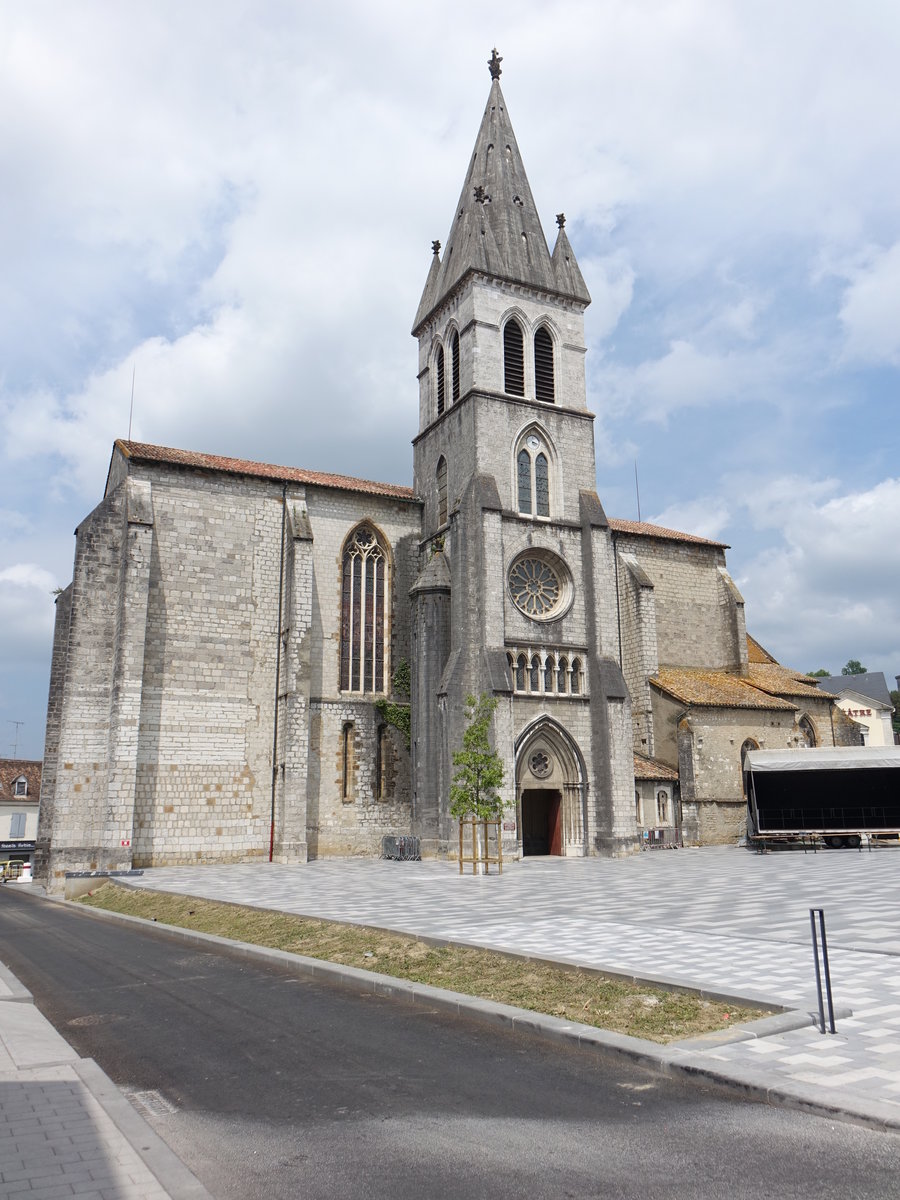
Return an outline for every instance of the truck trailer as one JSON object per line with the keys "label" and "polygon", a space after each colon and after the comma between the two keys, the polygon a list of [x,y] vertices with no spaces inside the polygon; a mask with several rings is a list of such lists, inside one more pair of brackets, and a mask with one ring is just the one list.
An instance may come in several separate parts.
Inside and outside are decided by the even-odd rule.
{"label": "truck trailer", "polygon": [[900,746],[874,748],[861,746],[749,751],[744,758],[744,781],[748,804],[748,838],[750,842],[819,839],[830,847],[859,846],[863,836],[895,838],[900,834]]}

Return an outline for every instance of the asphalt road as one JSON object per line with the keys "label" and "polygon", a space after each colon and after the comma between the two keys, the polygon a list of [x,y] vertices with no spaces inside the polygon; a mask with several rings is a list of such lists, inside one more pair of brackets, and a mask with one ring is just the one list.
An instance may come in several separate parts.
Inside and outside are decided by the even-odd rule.
{"label": "asphalt road", "polygon": [[82,1055],[93,1057],[116,1083],[137,1099],[151,1123],[217,1198],[396,1199],[491,1196],[493,1200],[606,1197],[622,1200],[776,1197],[844,1200],[900,1196],[900,1138],[733,1099],[728,1093],[668,1079],[599,1054],[570,1049],[339,987],[297,978],[280,969],[189,947],[159,930],[137,931],[0,887],[0,957],[31,990],[39,1007]]}

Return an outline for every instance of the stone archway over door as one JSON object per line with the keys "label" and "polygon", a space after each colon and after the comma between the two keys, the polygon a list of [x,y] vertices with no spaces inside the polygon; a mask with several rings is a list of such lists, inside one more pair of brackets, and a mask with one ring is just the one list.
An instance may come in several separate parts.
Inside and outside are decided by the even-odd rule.
{"label": "stone archway over door", "polygon": [[564,730],[548,718],[543,718],[523,734],[517,747],[516,776],[519,826],[523,855],[563,855],[580,856],[585,853],[583,773],[579,751]]}

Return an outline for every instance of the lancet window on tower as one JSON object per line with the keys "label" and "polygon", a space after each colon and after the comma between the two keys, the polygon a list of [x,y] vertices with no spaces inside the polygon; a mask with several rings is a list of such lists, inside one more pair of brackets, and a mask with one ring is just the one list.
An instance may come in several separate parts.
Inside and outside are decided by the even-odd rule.
{"label": "lancet window on tower", "polygon": [[541,439],[535,434],[529,434],[521,444],[516,459],[517,509],[518,513],[542,517],[550,517],[550,476],[549,460]]}
{"label": "lancet window on tower", "polygon": [[450,341],[451,371],[452,371],[451,388],[451,403],[458,403],[460,396],[460,342],[458,330],[453,330]]}
{"label": "lancet window on tower", "polygon": [[541,326],[534,335],[535,392],[537,400],[548,403],[555,403],[554,360],[554,353],[553,340],[546,327]]}
{"label": "lancet window on tower", "polygon": [[436,474],[438,518],[438,527],[442,526],[447,522],[448,516],[447,489],[447,461],[442,455],[438,462]]}
{"label": "lancet window on tower", "polygon": [[524,340],[521,326],[516,319],[512,318],[505,324],[503,337],[504,351],[504,389],[508,394],[521,396],[525,396],[524,353]]}
{"label": "lancet window on tower", "polygon": [[365,525],[357,528],[346,543],[342,561],[340,683],[341,690],[353,692],[383,692],[385,675],[386,617],[386,554],[373,530]]}
{"label": "lancet window on tower", "polygon": [[437,385],[437,415],[439,416],[444,412],[446,392],[445,361],[444,347],[441,344],[438,348],[436,359]]}

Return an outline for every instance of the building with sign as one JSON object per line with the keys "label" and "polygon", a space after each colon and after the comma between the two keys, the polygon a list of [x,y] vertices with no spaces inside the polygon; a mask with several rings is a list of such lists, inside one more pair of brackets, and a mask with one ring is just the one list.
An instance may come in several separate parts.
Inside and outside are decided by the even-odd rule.
{"label": "building with sign", "polygon": [[4,758],[0,760],[0,861],[15,859],[30,861],[35,847],[41,791],[42,764],[36,761]]}
{"label": "building with sign", "polygon": [[818,679],[819,687],[825,692],[834,696],[838,707],[857,726],[858,743],[875,747],[895,745],[892,717],[894,710],[884,674],[880,672],[867,672],[858,675],[822,677]]}
{"label": "building with sign", "polygon": [[829,698],[747,642],[742,598],[727,572],[723,543],[606,515],[597,491],[593,423],[586,396],[584,312],[591,300],[560,212],[552,251],[545,238],[506,106],[495,51],[488,100],[444,247],[436,240],[412,331],[418,346],[418,426],[413,435],[413,487],[123,441],[115,442],[103,500],[78,528],[73,581],[58,599],[48,718],[39,867],[53,884],[65,870],[266,859],[288,863],[323,855],[378,854],[383,837],[416,836],[424,854],[452,854],[457,835],[448,804],[453,752],[462,744],[466,696],[490,692],[498,701],[491,733],[505,766],[504,854],[620,855],[635,851],[647,831],[674,830],[683,813],[689,840],[731,840],[742,830],[741,745],[830,739]]}

